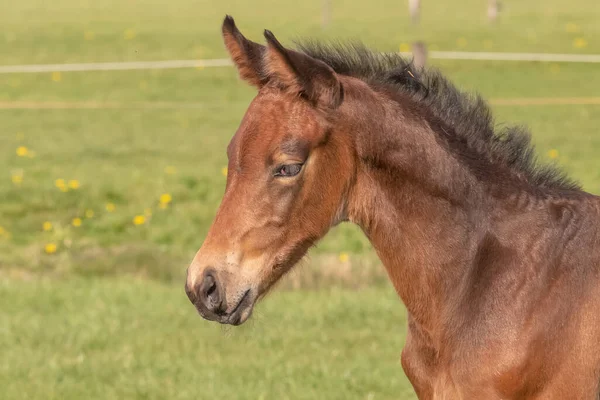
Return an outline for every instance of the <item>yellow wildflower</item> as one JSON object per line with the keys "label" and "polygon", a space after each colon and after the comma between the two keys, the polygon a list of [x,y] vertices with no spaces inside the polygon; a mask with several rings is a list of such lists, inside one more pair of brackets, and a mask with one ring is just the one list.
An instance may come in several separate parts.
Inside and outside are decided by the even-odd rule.
{"label": "yellow wildflower", "polygon": [[28,151],[27,147],[23,146],[18,146],[16,150],[16,154],[20,157],[24,157],[28,155]]}
{"label": "yellow wildflower", "polygon": [[548,151],[548,155],[551,159],[555,159],[558,158],[559,155],[558,150],[554,149],[552,149]]}
{"label": "yellow wildflower", "polygon": [[68,187],[75,190],[79,188],[80,186],[80,184],[78,180],[73,180],[75,179],[68,181]]}
{"label": "yellow wildflower", "polygon": [[72,223],[73,226],[76,227],[80,227],[82,223],[82,222],[81,218],[77,217],[75,218],[73,218]]}
{"label": "yellow wildflower", "polygon": [[89,218],[93,218],[95,214],[93,210],[91,209],[87,209],[85,212],[85,217],[89,219]]}
{"label": "yellow wildflower", "polygon": [[349,255],[347,253],[343,252],[339,254],[339,261],[343,263],[347,263],[349,260]]}
{"label": "yellow wildflower", "polygon": [[136,215],[133,219],[134,226],[135,225],[141,225],[145,223],[146,219],[147,218],[143,215]]}
{"label": "yellow wildflower", "polygon": [[221,171],[222,175],[226,177],[227,177],[228,173],[228,169],[227,167],[223,167]]}
{"label": "yellow wildflower", "polygon": [[580,31],[580,28],[577,24],[573,23],[567,23],[565,26],[565,28],[566,32],[571,33],[576,33]]}
{"label": "yellow wildflower", "polygon": [[399,46],[399,51],[402,53],[407,53],[411,51],[411,46],[409,44],[405,43],[401,43]]}
{"label": "yellow wildflower", "polygon": [[175,167],[173,166],[166,166],[164,170],[165,173],[171,175],[175,174],[177,171]]}
{"label": "yellow wildflower", "polygon": [[169,193],[165,193],[161,195],[159,200],[161,204],[167,204],[171,203],[172,199],[172,197]]}
{"label": "yellow wildflower", "polygon": [[57,71],[53,71],[51,75],[51,78],[53,82],[60,82],[62,79],[61,72]]}
{"label": "yellow wildflower", "polygon": [[66,187],[66,183],[64,179],[56,179],[55,182],[55,186],[60,189],[64,188]]}
{"label": "yellow wildflower", "polygon": [[136,31],[135,30],[130,28],[130,29],[125,30],[123,34],[124,39],[129,40],[134,39],[136,35]]}
{"label": "yellow wildflower", "polygon": [[22,172],[12,173],[11,178],[12,182],[16,185],[20,185],[22,183],[23,179],[23,174]]}
{"label": "yellow wildflower", "polygon": [[114,212],[116,207],[114,203],[107,203],[105,207],[107,212]]}
{"label": "yellow wildflower", "polygon": [[47,254],[54,254],[57,250],[57,245],[54,243],[49,243],[45,245],[44,249]]}
{"label": "yellow wildflower", "polygon": [[42,226],[42,227],[44,231],[48,231],[52,230],[52,223],[48,221],[45,221]]}
{"label": "yellow wildflower", "polygon": [[573,46],[576,48],[583,48],[587,47],[588,43],[586,39],[582,38],[576,38],[573,43]]}

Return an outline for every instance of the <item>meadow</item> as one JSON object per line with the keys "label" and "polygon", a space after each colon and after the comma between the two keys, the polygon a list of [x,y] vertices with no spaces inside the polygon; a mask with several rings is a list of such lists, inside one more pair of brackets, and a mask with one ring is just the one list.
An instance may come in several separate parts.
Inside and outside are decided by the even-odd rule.
{"label": "meadow", "polygon": [[[354,227],[345,224],[333,230],[296,272],[260,306],[249,326],[227,330],[199,320],[181,288],[186,266],[200,246],[223,193],[226,173],[225,149],[255,91],[239,81],[233,68],[216,68],[136,71],[0,74],[0,386],[4,398],[212,398],[268,399],[299,398],[366,399],[411,398],[411,390],[398,362],[405,331],[405,315],[365,237]],[[466,0],[458,8],[442,0],[425,2],[420,26],[410,25],[405,4],[397,1],[334,2],[330,27],[321,28],[321,1],[296,3],[270,0],[219,2],[203,0],[128,1],[25,0],[0,4],[0,52],[2,65],[50,63],[217,58],[226,57],[218,31],[225,12],[233,15],[244,33],[260,42],[263,28],[271,29],[285,45],[298,36],[360,39],[382,51],[406,49],[414,39],[426,40],[431,49],[445,50],[580,53],[600,54],[600,12],[594,0],[506,2],[500,20],[492,26],[485,19],[485,1]],[[597,98],[600,91],[599,64],[468,61],[432,61],[463,89],[479,92],[491,102],[498,124],[512,123],[529,125],[541,162],[557,162],[591,192],[599,194],[600,104],[581,105],[583,99]],[[539,105],[530,99],[546,99]]]}

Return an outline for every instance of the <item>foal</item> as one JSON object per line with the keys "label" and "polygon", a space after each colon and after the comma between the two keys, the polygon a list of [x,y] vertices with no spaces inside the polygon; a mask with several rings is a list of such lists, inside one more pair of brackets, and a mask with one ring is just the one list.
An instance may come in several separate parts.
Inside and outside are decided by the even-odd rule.
{"label": "foal", "polygon": [[436,72],[416,71],[399,56],[374,53],[360,46],[301,45],[299,51],[285,49],[269,31],[265,31],[266,47],[246,39],[228,16],[223,23],[223,40],[242,79],[259,88],[228,148],[229,164],[226,191],[208,235],[189,268],[185,291],[204,318],[237,326],[248,319],[257,300],[333,226],[347,220],[359,225],[373,244],[409,314],[409,331],[401,362],[420,399],[598,399],[600,375],[600,201],[554,169],[537,167],[527,133],[512,127],[495,133],[489,107],[479,98],[462,94]]}

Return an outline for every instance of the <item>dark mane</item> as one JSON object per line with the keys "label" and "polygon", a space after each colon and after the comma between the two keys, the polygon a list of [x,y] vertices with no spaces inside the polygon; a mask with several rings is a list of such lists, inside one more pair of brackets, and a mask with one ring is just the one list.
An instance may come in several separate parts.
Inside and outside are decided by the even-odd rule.
{"label": "dark mane", "polygon": [[392,92],[402,92],[409,95],[417,102],[426,106],[431,113],[450,128],[445,134],[450,134],[465,147],[476,156],[492,165],[504,165],[536,188],[559,190],[580,190],[580,185],[566,176],[563,172],[553,165],[540,165],[536,157],[529,132],[523,127],[511,126],[496,130],[490,108],[480,96],[463,92],[458,89],[435,69],[417,70],[398,53],[379,53],[370,50],[361,44],[325,44],[309,41],[299,43],[297,47],[300,51],[329,65],[336,73],[361,79],[376,88],[383,87]]}

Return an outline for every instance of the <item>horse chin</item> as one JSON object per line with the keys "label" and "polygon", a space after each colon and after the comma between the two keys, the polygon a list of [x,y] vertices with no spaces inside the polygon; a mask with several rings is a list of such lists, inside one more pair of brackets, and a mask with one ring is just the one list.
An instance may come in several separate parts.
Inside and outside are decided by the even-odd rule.
{"label": "horse chin", "polygon": [[247,321],[251,316],[253,311],[254,305],[255,304],[250,305],[240,312],[239,317],[232,319],[228,323],[235,326],[239,326],[240,325]]}
{"label": "horse chin", "polygon": [[223,324],[227,324],[237,326],[242,324],[249,319],[252,313],[255,304],[258,298],[255,292],[251,290],[247,290],[241,298],[238,303],[230,313],[221,317],[218,321]]}
{"label": "horse chin", "polygon": [[256,299],[252,299],[252,302],[240,307],[233,313],[226,318],[226,320],[220,323],[225,324],[237,326],[242,324],[248,320],[252,314],[252,312],[254,309],[254,304],[256,303]]}

